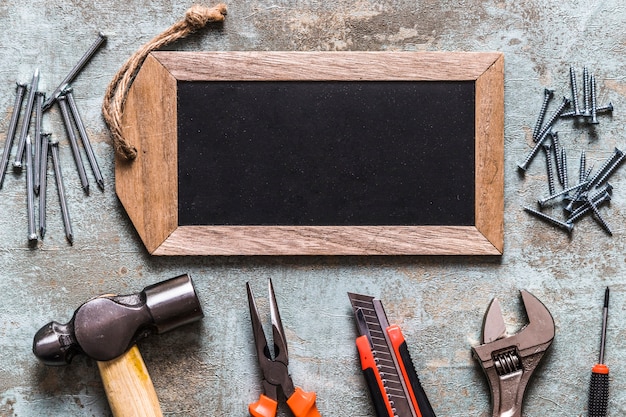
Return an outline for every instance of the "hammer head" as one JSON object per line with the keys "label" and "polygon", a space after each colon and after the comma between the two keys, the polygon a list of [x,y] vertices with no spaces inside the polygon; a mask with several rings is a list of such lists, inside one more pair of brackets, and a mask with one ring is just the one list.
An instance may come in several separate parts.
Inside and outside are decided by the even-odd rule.
{"label": "hammer head", "polygon": [[140,339],[154,333],[163,333],[179,326],[199,320],[204,316],[191,278],[186,274],[144,288],[140,293],[119,296],[103,295],[87,301],[76,310],[71,320],[65,324],[50,322],[36,333],[33,343],[33,352],[41,361],[48,365],[63,365],[69,363],[75,354],[81,353],[99,361],[111,360],[121,355]]}

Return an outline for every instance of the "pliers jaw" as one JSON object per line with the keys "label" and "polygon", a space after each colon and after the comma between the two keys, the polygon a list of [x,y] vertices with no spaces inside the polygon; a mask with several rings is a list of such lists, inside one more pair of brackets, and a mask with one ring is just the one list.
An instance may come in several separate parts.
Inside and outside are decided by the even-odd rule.
{"label": "pliers jaw", "polygon": [[286,399],[292,396],[295,390],[293,382],[289,375],[288,368],[289,361],[287,344],[271,280],[269,282],[269,297],[273,339],[274,343],[271,350],[267,340],[250,285],[246,283],[247,292],[254,337],[258,360],[263,376],[263,382],[264,394],[275,401],[278,401],[279,391],[282,391]]}
{"label": "pliers jaw", "polygon": [[526,387],[533,373],[546,351],[552,343],[555,333],[554,321],[548,309],[535,297],[524,290],[520,291],[529,322],[524,328],[514,335],[507,335],[500,309],[499,302],[494,298],[485,316],[483,327],[483,344],[472,348],[474,356],[479,362],[489,382],[491,390],[493,409],[492,417],[521,417],[522,402]]}

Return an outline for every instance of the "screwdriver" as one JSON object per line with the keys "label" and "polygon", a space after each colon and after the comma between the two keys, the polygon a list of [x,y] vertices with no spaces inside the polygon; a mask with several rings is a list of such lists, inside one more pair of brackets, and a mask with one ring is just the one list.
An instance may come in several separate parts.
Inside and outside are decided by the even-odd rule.
{"label": "screwdriver", "polygon": [[603,313],[599,363],[593,366],[590,386],[588,406],[588,417],[605,417],[607,412],[609,389],[609,369],[604,363],[604,357],[606,337],[606,333],[608,314],[609,292],[608,286],[605,291]]}

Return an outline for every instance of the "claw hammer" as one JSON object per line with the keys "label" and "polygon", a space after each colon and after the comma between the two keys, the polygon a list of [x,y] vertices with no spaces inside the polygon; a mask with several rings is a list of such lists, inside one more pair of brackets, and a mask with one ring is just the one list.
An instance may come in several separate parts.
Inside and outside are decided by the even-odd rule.
{"label": "claw hammer", "polygon": [[84,354],[96,360],[110,407],[114,417],[162,417],[158,398],[144,362],[136,345],[137,341],[154,333],[159,334],[200,319],[204,316],[190,275],[185,274],[147,287],[138,293],[127,295],[101,295],[86,302],[77,309],[69,323],[63,324],[53,321],[42,327],[34,336],[33,349],[35,356],[47,365],[64,365],[70,363],[75,354]]}

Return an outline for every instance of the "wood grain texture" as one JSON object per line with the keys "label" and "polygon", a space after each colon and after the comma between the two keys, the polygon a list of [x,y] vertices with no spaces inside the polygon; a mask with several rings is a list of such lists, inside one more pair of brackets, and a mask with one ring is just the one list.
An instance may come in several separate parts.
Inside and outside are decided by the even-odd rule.
{"label": "wood grain texture", "polygon": [[340,227],[314,226],[293,227],[285,226],[181,226],[152,254],[157,255],[188,255],[191,250],[196,255],[256,255],[260,254],[283,255],[474,255],[498,255],[502,254],[473,226],[344,226]]}
{"label": "wood grain texture", "polygon": [[116,192],[149,252],[154,251],[178,225],[177,199],[177,144],[176,79],[157,61],[150,55],[144,63],[133,84],[128,97],[123,117],[123,135],[137,148],[138,156],[136,162],[129,162],[116,157]]}
{"label": "wood grain texture", "polygon": [[261,52],[257,51],[243,52],[164,52],[153,52],[154,57],[171,72],[176,79],[184,81],[205,80],[253,81],[258,80],[309,80],[313,81],[336,80],[402,80],[425,81],[450,80],[475,80],[498,59],[500,53],[444,52],[311,52]]}
{"label": "wood grain texture", "polygon": [[[149,252],[155,255],[396,255],[501,255],[503,250],[503,145],[503,55],[499,53],[405,52],[155,52],[146,60],[131,89],[125,115],[125,131],[131,143],[138,144],[139,156],[135,162],[116,161],[116,181],[118,194]],[[476,83],[475,181],[476,187],[476,223],[472,226],[370,226],[366,227],[224,226],[177,226],[176,117],[176,81],[182,81],[239,80],[383,80],[447,81],[470,80]]]}
{"label": "wood grain texture", "polygon": [[504,150],[504,58],[502,54],[476,81],[476,156],[475,160],[476,168],[476,198],[475,203],[476,227],[494,246],[502,254],[504,247],[504,174],[503,170]]}
{"label": "wood grain texture", "polygon": [[104,362],[98,362],[98,366],[109,404],[114,417],[162,417],[160,405],[151,379],[137,346],[133,346],[130,350],[118,358]]}

